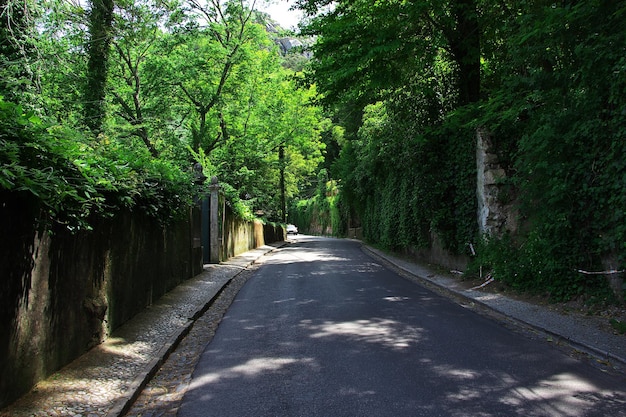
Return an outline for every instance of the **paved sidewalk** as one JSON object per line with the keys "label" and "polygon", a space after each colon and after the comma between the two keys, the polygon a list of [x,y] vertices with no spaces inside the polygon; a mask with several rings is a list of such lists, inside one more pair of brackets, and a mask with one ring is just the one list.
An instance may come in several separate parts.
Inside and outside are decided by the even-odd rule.
{"label": "paved sidewalk", "polygon": [[0,417],[19,417],[60,416],[83,417],[118,416],[128,407],[164,361],[190,329],[196,319],[202,315],[225,287],[234,277],[260,257],[285,243],[281,242],[250,251],[217,265],[206,265],[203,273],[186,281],[165,295],[154,304],[115,331],[111,337],[45,380],[36,385],[32,391],[8,407],[0,411]]}
{"label": "paved sidewalk", "polygon": [[[204,272],[180,285],[122,327],[109,339],[36,386],[32,391],[7,408],[0,411],[0,417],[70,416],[74,417],[119,416],[126,410],[168,356],[189,331],[195,320],[203,314],[232,279],[263,255],[284,244],[283,242],[250,251],[219,265],[207,265]],[[437,288],[465,302],[479,304],[515,321],[525,323],[555,339],[565,341],[577,348],[607,361],[622,370],[626,369],[626,335],[616,335],[600,330],[592,317],[565,316],[543,307],[513,300],[501,295],[466,289],[456,279],[440,275],[427,267],[406,261],[364,245],[364,250],[382,262],[388,262],[409,274],[415,280]]]}
{"label": "paved sidewalk", "polygon": [[387,261],[421,281],[469,303],[476,303],[519,323],[520,322],[544,334],[556,343],[566,343],[579,350],[622,371],[626,371],[626,335],[618,335],[602,328],[599,317],[561,314],[546,307],[512,299],[500,294],[465,288],[458,279],[444,276],[425,266],[407,261],[370,247],[364,246],[365,251],[382,260]]}

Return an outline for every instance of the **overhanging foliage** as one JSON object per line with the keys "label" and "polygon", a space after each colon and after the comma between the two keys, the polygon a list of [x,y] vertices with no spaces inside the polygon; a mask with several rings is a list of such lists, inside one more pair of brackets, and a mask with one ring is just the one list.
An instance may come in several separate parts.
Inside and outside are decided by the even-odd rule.
{"label": "overhanging foliage", "polygon": [[[367,239],[391,248],[431,246],[436,238],[451,251],[468,254],[468,243],[483,242],[476,225],[475,133],[478,128],[491,132],[498,158],[508,177],[499,198],[518,209],[520,228],[510,237],[493,237],[480,249],[474,265],[492,268],[494,277],[517,287],[562,299],[583,294],[605,294],[606,281],[583,279],[576,270],[622,269],[626,261],[626,138],[626,32],[617,29],[626,16],[626,2],[585,2],[448,0],[355,2],[339,1],[330,10],[326,1],[300,0],[303,10],[319,13],[307,30],[319,38],[309,80],[316,82],[326,104],[346,128],[346,141],[331,174],[341,180],[344,200],[360,215]],[[472,33],[480,43],[457,43],[463,33]],[[476,94],[474,66],[480,64],[480,97]]]}

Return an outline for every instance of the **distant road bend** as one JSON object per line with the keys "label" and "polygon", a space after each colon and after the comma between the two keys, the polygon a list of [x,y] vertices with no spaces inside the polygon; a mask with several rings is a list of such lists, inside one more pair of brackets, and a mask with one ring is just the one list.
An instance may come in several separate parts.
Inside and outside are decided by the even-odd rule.
{"label": "distant road bend", "polygon": [[469,309],[452,302],[392,272],[362,252],[357,242],[299,235],[289,244],[270,255],[242,289],[224,317],[212,341],[204,351],[179,411],[178,417],[215,416],[482,416],[626,416],[626,382],[623,376],[610,374],[570,357],[541,340],[533,340]]}

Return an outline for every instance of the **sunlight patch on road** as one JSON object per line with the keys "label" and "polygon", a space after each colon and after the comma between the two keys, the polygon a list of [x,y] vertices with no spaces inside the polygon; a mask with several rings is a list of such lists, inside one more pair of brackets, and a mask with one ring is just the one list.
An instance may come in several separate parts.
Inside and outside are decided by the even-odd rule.
{"label": "sunlight patch on road", "polygon": [[309,252],[299,251],[296,252],[287,250],[283,250],[275,253],[266,263],[271,264],[288,264],[300,262],[346,262],[351,260],[348,258],[338,256],[329,252],[321,251],[313,251]]}
{"label": "sunlight patch on road", "polygon": [[278,300],[273,301],[274,304],[279,304],[288,302],[292,302],[296,301],[296,298],[292,297],[290,298]]}
{"label": "sunlight patch on road", "polygon": [[419,342],[422,329],[409,326],[397,321],[386,319],[373,319],[369,320],[360,320],[345,322],[326,322],[320,325],[313,325],[303,322],[300,326],[305,326],[315,332],[309,336],[313,338],[321,338],[335,336],[344,336],[354,338],[361,342],[382,344],[387,347],[400,350],[405,349]]}
{"label": "sunlight patch on road", "polygon": [[408,297],[394,296],[390,296],[388,297],[384,297],[383,300],[393,302],[407,301],[411,299]]}
{"label": "sunlight patch on road", "polygon": [[447,378],[451,378],[458,381],[465,381],[474,380],[479,378],[481,374],[477,371],[469,369],[461,369],[455,368],[451,365],[433,365],[432,369],[440,375]]}
{"label": "sunlight patch on road", "polygon": [[583,410],[589,410],[597,402],[615,401],[611,392],[604,391],[590,383],[571,373],[563,373],[538,381],[534,385],[522,386],[515,386],[499,400],[506,404],[518,407],[523,407],[529,404],[543,404],[548,407],[550,412],[560,415],[576,416],[585,414]]}
{"label": "sunlight patch on road", "polygon": [[287,357],[283,358],[255,358],[247,361],[239,365],[224,369],[220,369],[215,372],[197,376],[190,385],[190,389],[194,389],[199,388],[205,385],[216,383],[224,379],[231,379],[243,377],[247,378],[260,376],[268,372],[274,372],[293,364],[310,364],[314,362],[314,358],[291,358]]}

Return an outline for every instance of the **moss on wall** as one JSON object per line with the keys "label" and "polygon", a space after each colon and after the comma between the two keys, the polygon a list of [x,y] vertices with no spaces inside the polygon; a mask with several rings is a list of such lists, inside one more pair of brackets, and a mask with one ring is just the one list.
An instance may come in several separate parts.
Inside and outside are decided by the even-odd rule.
{"label": "moss on wall", "polygon": [[72,233],[59,224],[49,230],[38,230],[38,212],[29,200],[19,195],[5,193],[0,195],[0,278],[0,407],[5,406],[27,391],[39,380],[46,377],[105,339],[110,333],[178,284],[194,275],[200,269],[193,266],[192,229],[190,218],[167,227],[140,213],[119,213],[113,218],[93,221],[93,230]]}

